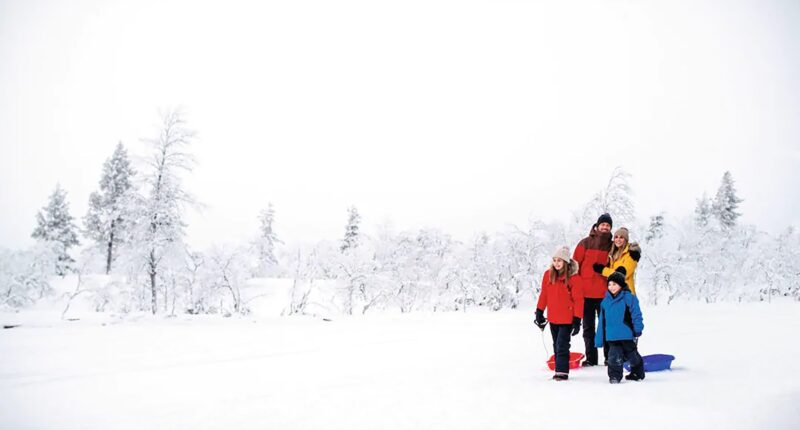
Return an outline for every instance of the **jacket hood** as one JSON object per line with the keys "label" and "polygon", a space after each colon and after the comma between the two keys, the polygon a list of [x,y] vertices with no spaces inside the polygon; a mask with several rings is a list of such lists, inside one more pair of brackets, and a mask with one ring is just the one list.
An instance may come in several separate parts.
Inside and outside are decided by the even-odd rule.
{"label": "jacket hood", "polygon": [[598,237],[602,237],[606,236],[610,239],[612,235],[612,233],[611,232],[603,233],[596,229],[596,225],[593,225],[589,233],[589,237],[593,238]]}
{"label": "jacket hood", "polygon": [[570,276],[572,276],[576,275],[579,271],[579,264],[578,262],[574,260],[570,260],[569,267],[569,272]]}

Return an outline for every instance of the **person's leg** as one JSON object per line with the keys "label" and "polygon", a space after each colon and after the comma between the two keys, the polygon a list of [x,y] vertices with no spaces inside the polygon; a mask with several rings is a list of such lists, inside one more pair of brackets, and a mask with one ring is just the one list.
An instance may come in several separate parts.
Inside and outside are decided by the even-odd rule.
{"label": "person's leg", "polygon": [[586,356],[585,365],[598,365],[598,353],[597,349],[594,345],[596,329],[596,319],[599,313],[599,309],[600,299],[584,298],[584,317],[582,322],[583,326],[583,335],[585,346],[585,352]]}
{"label": "person's leg", "polygon": [[630,374],[626,376],[626,380],[643,380],[645,377],[645,373],[642,358],[638,352],[638,347],[634,341],[630,340],[631,341],[624,341],[623,345],[625,358],[624,359],[629,362],[631,370]]}
{"label": "person's leg", "polygon": [[610,381],[614,381],[618,382],[622,379],[623,369],[622,365],[624,357],[624,352],[621,343],[618,341],[608,341],[609,349],[608,374]]}
{"label": "person's leg", "polygon": [[551,336],[553,344],[553,348],[552,350],[554,355],[557,359],[557,342],[559,329],[558,331],[558,325],[551,323],[550,322],[549,327],[551,332]]}
{"label": "person's leg", "polygon": [[565,374],[569,373],[569,359],[570,339],[571,325],[557,325],[558,329],[557,328],[556,363],[556,372]]}

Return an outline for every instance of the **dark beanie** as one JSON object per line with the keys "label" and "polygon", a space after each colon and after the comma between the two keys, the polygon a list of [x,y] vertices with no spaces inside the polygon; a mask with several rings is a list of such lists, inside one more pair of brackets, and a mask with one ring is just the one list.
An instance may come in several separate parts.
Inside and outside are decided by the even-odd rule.
{"label": "dark beanie", "polygon": [[596,225],[598,225],[602,223],[607,223],[611,226],[613,227],[613,223],[610,214],[606,213],[603,213],[598,219]]}
{"label": "dark beanie", "polygon": [[626,274],[626,270],[622,267],[620,267],[613,273],[607,277],[608,282],[613,282],[618,285],[623,289],[627,288],[627,285],[625,281]]}

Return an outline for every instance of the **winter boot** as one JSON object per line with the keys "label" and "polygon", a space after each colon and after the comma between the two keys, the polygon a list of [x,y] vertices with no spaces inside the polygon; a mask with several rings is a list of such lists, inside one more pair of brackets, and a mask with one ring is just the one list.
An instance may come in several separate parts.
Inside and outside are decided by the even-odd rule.
{"label": "winter boot", "polygon": [[610,378],[609,383],[612,384],[619,384],[621,382],[620,379],[612,378]]}
{"label": "winter boot", "polygon": [[568,373],[556,372],[552,379],[558,381],[563,381],[568,380]]}
{"label": "winter boot", "polygon": [[626,381],[627,380],[634,381],[640,381],[644,379],[644,376],[640,376],[634,373],[631,373],[625,376]]}
{"label": "winter boot", "polygon": [[591,367],[596,366],[596,363],[593,363],[587,360],[585,362],[584,360],[581,364],[582,367]]}

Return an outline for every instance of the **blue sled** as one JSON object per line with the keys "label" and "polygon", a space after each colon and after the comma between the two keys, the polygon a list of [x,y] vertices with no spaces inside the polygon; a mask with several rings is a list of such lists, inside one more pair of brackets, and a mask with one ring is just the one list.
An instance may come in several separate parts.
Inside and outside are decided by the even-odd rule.
{"label": "blue sled", "polygon": [[[670,369],[672,361],[676,358],[672,355],[662,354],[655,354],[651,355],[647,355],[642,357],[644,365],[645,372],[652,372],[665,370]],[[628,371],[630,371],[630,366],[628,362],[624,362],[623,367]]]}

